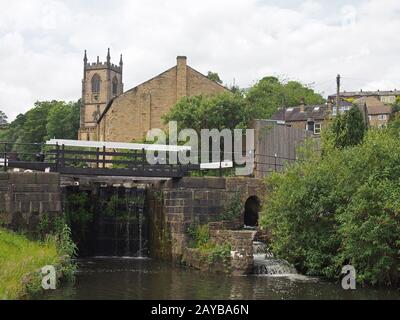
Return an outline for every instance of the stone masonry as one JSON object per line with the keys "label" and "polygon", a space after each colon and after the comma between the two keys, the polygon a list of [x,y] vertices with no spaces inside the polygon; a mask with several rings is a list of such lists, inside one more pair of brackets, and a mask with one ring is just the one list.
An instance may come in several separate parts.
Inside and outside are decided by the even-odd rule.
{"label": "stone masonry", "polygon": [[177,64],[173,67],[153,78],[119,95],[110,101],[98,121],[97,130],[97,139],[101,141],[117,141],[126,142],[139,141],[146,137],[147,131],[153,128],[165,128],[161,118],[183,97],[190,97],[200,95],[212,95],[230,91],[221,85],[209,79],[204,75],[187,65],[187,58],[180,55],[177,59]]}
{"label": "stone masonry", "polygon": [[22,230],[31,232],[35,232],[42,215],[47,214],[51,216],[55,216],[61,214],[61,206],[60,181],[59,174],[55,173],[20,173],[12,172],[6,173],[2,172],[0,175],[0,224],[9,228],[16,230]]}
{"label": "stone masonry", "polygon": [[[165,226],[168,230],[171,252],[171,259],[177,262],[181,260],[184,249],[187,247],[189,242],[188,231],[189,226],[196,224],[205,224],[217,220],[219,216],[224,210],[228,202],[238,191],[244,208],[244,204],[247,199],[252,196],[256,196],[261,200],[266,190],[261,180],[252,178],[238,177],[227,178],[209,177],[187,177],[177,180],[170,180],[157,187],[162,194],[163,208],[163,217],[165,220]],[[243,222],[243,216],[239,219]]]}

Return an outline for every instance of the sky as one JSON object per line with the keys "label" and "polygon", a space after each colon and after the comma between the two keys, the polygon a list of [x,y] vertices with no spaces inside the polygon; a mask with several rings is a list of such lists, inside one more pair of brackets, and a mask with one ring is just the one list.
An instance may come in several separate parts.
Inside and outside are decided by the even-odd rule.
{"label": "sky", "polygon": [[251,86],[264,76],[273,75],[286,79],[297,80],[312,87],[325,96],[335,92],[335,79],[337,74],[342,74],[342,90],[387,90],[400,89],[400,0],[339,0],[335,1],[297,0],[140,0],[80,0],[20,0],[16,1],[0,0],[0,108],[12,119],[31,108],[36,100],[60,100],[73,101],[80,98],[83,72],[83,51],[87,49],[89,61],[105,60],[108,47],[111,51],[112,62],[117,63],[122,52],[124,61],[124,89],[132,88],[176,64],[176,55],[187,55],[189,65],[205,74],[210,70],[218,73],[225,84],[230,85],[234,83],[245,88]]}

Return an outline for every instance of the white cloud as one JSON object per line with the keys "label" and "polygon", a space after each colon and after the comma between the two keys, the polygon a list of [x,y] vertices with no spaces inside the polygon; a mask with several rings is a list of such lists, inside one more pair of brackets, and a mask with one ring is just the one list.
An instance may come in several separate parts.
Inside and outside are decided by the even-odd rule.
{"label": "white cloud", "polygon": [[175,1],[171,0],[135,1],[128,0],[102,1],[21,0],[12,2],[0,0],[1,9],[0,16],[0,108],[12,118],[30,108],[36,100],[53,99],[76,100],[81,94],[82,62],[83,50],[87,48],[90,60],[95,60],[97,55],[104,61],[107,47],[111,47],[112,59],[117,62],[121,51],[124,55],[124,80],[126,90],[172,66],[177,55],[187,55],[189,64],[205,74],[209,70],[217,71],[226,83],[232,83],[234,79],[241,86],[246,87],[265,75],[282,75],[308,83],[315,83],[315,88],[328,94],[334,92],[335,74],[342,73],[344,89],[349,90],[362,88],[389,89],[400,88],[400,65],[396,63],[400,49],[397,32],[400,28],[400,3],[395,0],[362,0],[326,2],[311,0],[303,1],[291,0],[282,5],[280,1],[236,0]]}

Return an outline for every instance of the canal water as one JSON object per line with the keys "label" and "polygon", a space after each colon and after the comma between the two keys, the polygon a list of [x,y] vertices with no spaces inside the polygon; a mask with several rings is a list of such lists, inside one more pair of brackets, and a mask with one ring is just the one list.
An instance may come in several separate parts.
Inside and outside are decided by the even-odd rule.
{"label": "canal water", "polygon": [[133,300],[137,299],[160,300],[176,299],[180,300],[199,299],[243,299],[247,300],[258,299],[271,299],[275,300],[286,299],[400,299],[400,292],[395,290],[358,288],[352,291],[346,291],[342,289],[340,283],[332,283],[299,275],[282,276],[258,275],[235,277],[203,272],[183,267],[175,266],[169,263],[151,259],[99,257],[78,260],[79,267],[75,284],[71,285],[65,285],[60,289],[46,293],[43,299],[72,299],[76,300],[89,299],[125,299]]}

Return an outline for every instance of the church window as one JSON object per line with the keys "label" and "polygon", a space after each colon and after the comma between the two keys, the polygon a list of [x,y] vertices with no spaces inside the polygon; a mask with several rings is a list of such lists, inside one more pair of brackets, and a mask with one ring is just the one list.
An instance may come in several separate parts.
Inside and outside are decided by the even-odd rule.
{"label": "church window", "polygon": [[100,86],[101,80],[99,75],[97,74],[95,74],[92,78],[92,92],[95,93],[99,93],[100,91]]}
{"label": "church window", "polygon": [[112,91],[113,95],[117,95],[118,91],[118,81],[116,77],[114,77],[112,83]]}

